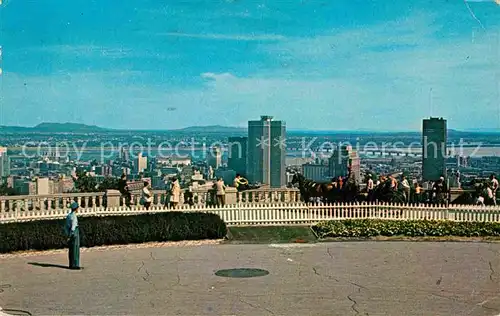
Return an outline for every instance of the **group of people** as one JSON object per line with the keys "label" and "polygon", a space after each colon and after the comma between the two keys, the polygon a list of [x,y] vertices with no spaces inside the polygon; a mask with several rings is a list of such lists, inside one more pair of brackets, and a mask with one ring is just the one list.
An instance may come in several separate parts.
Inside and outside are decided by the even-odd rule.
{"label": "group of people", "polygon": [[[176,208],[180,201],[180,196],[182,191],[178,180],[175,176],[166,180],[166,194],[164,206],[171,208]],[[143,181],[143,187],[141,191],[141,197],[139,203],[144,206],[146,210],[149,210],[153,201],[153,194],[151,190],[151,184],[147,181]],[[132,194],[127,182],[127,178],[126,175],[122,175],[118,183],[118,189],[125,201],[125,206],[130,207],[132,199]]]}
{"label": "group of people", "polygon": [[478,205],[497,205],[496,199],[499,186],[499,183],[494,174],[492,174],[487,182],[482,184],[476,187],[476,196],[477,194],[476,203]]}
{"label": "group of people", "polygon": [[378,199],[377,192],[384,191],[396,195],[396,193],[402,193],[404,202],[408,203],[412,202],[417,203],[425,202],[438,203],[446,203],[448,190],[446,185],[444,176],[441,176],[438,181],[431,183],[432,190],[428,191],[428,196],[424,195],[422,184],[415,180],[413,182],[413,189],[408,179],[405,175],[402,175],[399,181],[394,175],[384,176],[379,176],[378,180],[375,182],[371,174],[368,174],[366,183],[367,199],[372,202]]}
{"label": "group of people", "polygon": [[[220,177],[213,182],[212,190],[215,195],[215,204],[218,206],[224,206],[226,202],[225,195],[226,197],[226,190],[227,188],[225,184],[223,179]],[[233,186],[240,192],[248,188],[248,184],[248,180],[247,180],[239,174],[237,174],[233,182]]]}
{"label": "group of people", "polygon": [[[415,180],[412,186],[404,174],[399,181],[393,175],[385,176],[380,176],[376,182],[374,180],[371,174],[368,173],[366,183],[367,199],[372,202],[380,199],[381,191],[393,196],[400,194],[404,195],[404,202],[409,203],[409,202],[418,203],[426,202],[430,203],[445,204],[449,199],[449,189],[444,176],[441,176],[437,181],[431,182],[429,186],[431,189],[424,192],[422,184]],[[476,191],[472,202],[479,205],[497,205],[496,199],[499,186],[499,182],[493,173],[487,181],[476,184]]]}
{"label": "group of people", "polygon": [[[165,206],[169,208],[176,208],[180,203],[182,191],[177,177],[174,177],[166,179],[166,187]],[[212,189],[215,194],[214,200],[215,204],[221,206],[225,205],[226,185],[221,177],[214,181]],[[132,193],[127,182],[127,175],[122,175],[118,183],[118,189],[121,195],[124,200],[124,204],[128,207],[130,207],[132,202]],[[145,181],[141,193],[141,197],[139,203],[148,210],[153,202],[153,194],[151,190],[151,184],[147,181]],[[239,174],[237,174],[233,182],[233,186],[239,191],[247,190],[248,186],[248,180],[247,180]],[[193,194],[189,191],[184,194],[184,202],[191,205],[194,205]]]}

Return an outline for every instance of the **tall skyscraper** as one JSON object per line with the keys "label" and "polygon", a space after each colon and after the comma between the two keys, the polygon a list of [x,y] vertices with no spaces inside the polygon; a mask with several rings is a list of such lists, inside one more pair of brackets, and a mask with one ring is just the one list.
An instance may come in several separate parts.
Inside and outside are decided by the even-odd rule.
{"label": "tall skyscraper", "polygon": [[148,160],[147,156],[143,156],[142,152],[141,154],[140,152],[137,157],[137,167],[136,165],[137,173],[139,173],[144,172],[148,167]]}
{"label": "tall skyscraper", "polygon": [[221,167],[222,161],[222,153],[221,148],[217,147],[212,147],[210,150],[209,154],[208,152],[207,164],[212,167],[213,170],[216,170]]}
{"label": "tall skyscraper", "polygon": [[442,176],[446,176],[447,134],[447,121],[442,118],[432,118],[428,119],[423,119],[423,137],[422,142],[423,148],[422,153],[423,157],[422,168],[422,176],[424,181],[437,181]]}
{"label": "tall skyscraper", "polygon": [[120,150],[119,157],[119,159],[125,162],[128,162],[129,160],[129,148],[122,147]]}
{"label": "tall skyscraper", "polygon": [[247,177],[246,173],[247,165],[248,137],[229,137],[228,142],[229,147],[228,154],[228,168],[245,177]]}
{"label": "tall skyscraper", "polygon": [[348,176],[350,170],[355,179],[356,183],[360,183],[361,179],[360,168],[360,159],[356,151],[352,150],[352,146],[342,145],[334,150],[332,155],[329,160],[329,173],[331,177],[336,178],[340,176],[343,177]]}
{"label": "tall skyscraper", "polygon": [[261,116],[261,121],[248,121],[248,145],[247,168],[247,176],[250,182],[258,182],[269,185],[276,188],[286,186],[286,180],[285,159],[286,155],[286,125],[284,121],[273,121],[273,116]]}
{"label": "tall skyscraper", "polygon": [[3,147],[0,147],[0,183],[2,179],[2,178],[10,176],[10,159],[7,152],[7,148]]}

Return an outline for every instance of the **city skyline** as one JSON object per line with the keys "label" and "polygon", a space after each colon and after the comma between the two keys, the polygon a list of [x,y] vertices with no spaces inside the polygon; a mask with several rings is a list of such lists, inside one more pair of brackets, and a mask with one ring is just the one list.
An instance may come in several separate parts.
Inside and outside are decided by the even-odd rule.
{"label": "city skyline", "polygon": [[125,1],[118,7],[107,3],[55,1],[51,3],[4,1],[1,7],[0,39],[2,58],[0,125],[32,126],[42,122],[70,121],[116,129],[149,130],[167,130],[199,125],[245,126],[248,119],[264,113],[278,117],[296,130],[325,130],[419,131],[421,117],[445,117],[454,129],[500,128],[499,43],[500,7],[492,1],[447,2],[418,0],[413,2],[361,1],[282,3],[247,3],[232,1],[193,4],[184,2],[162,7],[152,1],[137,2]]}

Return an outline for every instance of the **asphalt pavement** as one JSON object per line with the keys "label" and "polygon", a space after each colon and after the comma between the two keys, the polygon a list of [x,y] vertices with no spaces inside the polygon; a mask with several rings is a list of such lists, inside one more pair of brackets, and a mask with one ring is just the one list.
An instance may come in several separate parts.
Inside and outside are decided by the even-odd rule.
{"label": "asphalt pavement", "polygon": [[[81,258],[84,270],[74,271],[65,268],[67,257],[64,252],[6,258],[0,258],[0,306],[8,313],[14,309],[19,316],[24,311],[34,315],[326,315],[451,315],[483,315],[491,316],[500,314],[500,243],[407,242],[340,242],[336,243],[259,245],[205,245],[197,246],[84,251]],[[254,268],[268,270],[268,275],[250,278],[228,278],[214,275],[219,269]]]}

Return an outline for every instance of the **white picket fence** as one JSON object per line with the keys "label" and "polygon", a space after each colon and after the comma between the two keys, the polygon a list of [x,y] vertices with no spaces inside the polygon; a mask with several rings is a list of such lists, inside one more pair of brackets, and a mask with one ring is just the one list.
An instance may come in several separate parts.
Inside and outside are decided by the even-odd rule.
{"label": "white picket fence", "polygon": [[[149,211],[140,206],[107,208],[101,207],[83,208],[79,210],[79,216],[109,216],[118,215],[123,216],[140,214],[178,211],[187,212],[205,212],[217,214],[225,221],[228,226],[256,225],[261,226],[284,225],[310,225],[327,220],[358,219],[413,220],[421,220],[425,219],[434,220],[500,222],[500,206],[451,205],[447,206],[431,206],[422,204],[418,205],[357,203],[353,204],[327,204],[283,203],[267,203],[265,204],[241,204],[227,205],[223,207],[196,206],[188,206],[184,205],[176,209],[167,209],[161,206],[152,206]],[[59,209],[57,210],[47,210],[25,211],[16,210],[0,213],[0,223],[17,222],[50,219],[63,219],[67,214],[67,210]]]}

